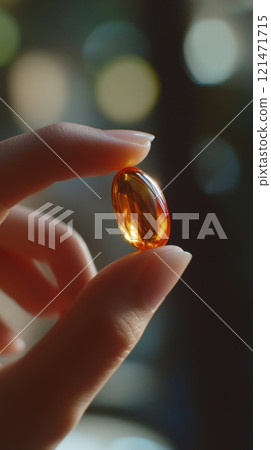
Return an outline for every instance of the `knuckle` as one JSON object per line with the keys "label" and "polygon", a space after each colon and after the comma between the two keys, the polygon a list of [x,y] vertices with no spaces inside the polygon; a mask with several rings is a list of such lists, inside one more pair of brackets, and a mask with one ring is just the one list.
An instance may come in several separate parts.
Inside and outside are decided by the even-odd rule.
{"label": "knuckle", "polygon": [[64,122],[57,122],[59,123],[55,123],[46,127],[48,132],[52,133],[52,134],[57,136],[59,135],[62,137],[65,133],[68,127],[68,123]]}
{"label": "knuckle", "polygon": [[135,346],[142,334],[145,328],[146,324],[144,319],[134,312],[128,316],[126,315],[120,315],[112,321],[110,327],[108,327],[109,334],[108,339],[114,346],[116,353],[120,356],[127,356]]}
{"label": "knuckle", "polygon": [[70,127],[71,129],[71,124],[67,122],[60,122],[52,124],[51,124],[37,130],[38,135],[39,135],[50,144],[51,141],[60,140],[66,139],[68,134]]}

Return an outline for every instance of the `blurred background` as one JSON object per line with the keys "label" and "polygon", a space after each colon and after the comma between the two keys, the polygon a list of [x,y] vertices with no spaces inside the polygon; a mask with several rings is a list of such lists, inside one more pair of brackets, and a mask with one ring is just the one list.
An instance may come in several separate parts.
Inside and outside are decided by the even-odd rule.
{"label": "blurred background", "polygon": [[[85,0],[55,2],[26,0],[0,0],[0,95],[31,127],[36,128],[58,121],[69,121],[101,128],[125,128],[142,130],[156,135],[150,155],[140,166],[156,179],[163,189],[252,99],[252,0],[173,0],[166,3],[153,0]],[[235,450],[252,449],[252,353],[201,301],[187,286],[180,281],[155,317],[135,350],[96,399],[85,415],[84,424],[61,448],[125,449]],[[164,190],[171,213],[199,213],[199,220],[191,220],[189,239],[182,239],[182,221],[173,221],[170,244],[177,244],[194,255],[183,280],[237,332],[248,345],[252,345],[252,110],[251,104],[203,153]],[[86,180],[102,198],[102,202],[77,179],[55,184],[41,193],[26,200],[25,204],[36,208],[48,201],[75,211],[74,225],[88,243],[93,255],[103,251],[96,263],[99,269],[119,257],[134,250],[121,236],[108,236],[105,231],[102,240],[94,240],[94,212],[112,212],[110,193],[113,174]],[[1,292],[1,313],[12,326],[20,330],[31,318]],[[0,139],[29,130],[0,102]],[[215,213],[227,237],[222,241],[215,232],[204,239],[196,239],[208,212]],[[23,335],[29,347],[52,325],[50,320],[41,319],[32,324]],[[113,425],[116,434],[109,434]]]}

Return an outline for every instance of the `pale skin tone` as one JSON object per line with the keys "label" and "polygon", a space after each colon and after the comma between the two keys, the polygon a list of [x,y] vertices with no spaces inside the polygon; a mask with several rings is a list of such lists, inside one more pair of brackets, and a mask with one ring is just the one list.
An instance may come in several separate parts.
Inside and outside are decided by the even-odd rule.
{"label": "pale skin tone", "polygon": [[[176,283],[191,259],[191,255],[174,246],[166,246],[153,250],[135,252],[112,263],[97,274],[94,263],[90,264],[74,282],[44,311],[43,316],[58,315],[58,322],[33,348],[11,364],[0,366],[0,434],[1,446],[6,450],[34,450],[53,449],[78,422],[94,397],[135,346],[159,305]],[[30,210],[18,204],[24,198],[52,184],[75,176],[32,132],[0,142],[0,287],[22,307],[33,315],[38,314],[93,258],[82,239],[76,232],[53,251],[27,239],[27,218]],[[126,166],[140,163],[147,156],[150,146],[148,137],[131,133],[108,132],[73,124],[57,124],[38,130],[38,134],[81,176],[100,175],[116,171]],[[0,352],[16,335],[4,322],[0,320]],[[55,276],[56,285],[47,279],[34,263],[33,259],[47,263]],[[21,344],[15,341],[4,350],[10,353],[21,351]],[[61,223],[57,229],[58,238],[67,229]],[[154,251],[171,267],[175,274],[158,258]]]}

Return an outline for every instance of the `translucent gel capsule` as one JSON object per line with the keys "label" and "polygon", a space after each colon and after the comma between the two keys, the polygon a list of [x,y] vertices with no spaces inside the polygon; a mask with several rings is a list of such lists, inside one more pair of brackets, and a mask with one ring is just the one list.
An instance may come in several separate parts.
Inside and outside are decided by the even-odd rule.
{"label": "translucent gel capsule", "polygon": [[115,175],[112,186],[112,202],[118,223],[119,228],[128,242],[134,246],[142,250],[153,248],[165,245],[169,238],[171,225],[168,207],[164,196],[161,190],[155,181],[146,173],[140,169],[135,167],[128,167],[121,170]]}

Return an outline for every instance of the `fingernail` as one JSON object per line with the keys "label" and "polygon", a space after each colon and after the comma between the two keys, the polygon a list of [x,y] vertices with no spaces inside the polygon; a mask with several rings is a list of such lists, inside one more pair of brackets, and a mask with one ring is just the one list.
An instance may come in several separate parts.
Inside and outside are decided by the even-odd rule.
{"label": "fingernail", "polygon": [[151,146],[151,142],[154,140],[155,136],[151,134],[143,132],[130,130],[104,130],[104,133],[117,139],[128,142],[132,142],[149,148]]}
{"label": "fingernail", "polygon": [[141,294],[151,310],[155,311],[178,281],[188,265],[192,257],[190,253],[183,251],[180,247],[172,246],[165,246],[152,251],[152,256],[149,261],[148,265],[145,269],[140,285]]}

